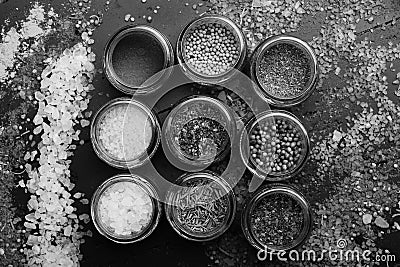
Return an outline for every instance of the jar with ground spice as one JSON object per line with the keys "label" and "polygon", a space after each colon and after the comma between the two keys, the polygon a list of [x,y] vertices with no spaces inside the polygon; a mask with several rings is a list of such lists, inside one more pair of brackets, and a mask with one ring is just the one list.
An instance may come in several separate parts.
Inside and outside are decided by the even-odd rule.
{"label": "jar with ground spice", "polygon": [[270,181],[281,181],[292,177],[301,171],[308,157],[310,144],[309,138],[306,130],[298,118],[286,111],[280,110],[275,110],[258,114],[258,116],[251,119],[241,133],[240,148],[241,158],[251,172],[261,178]]}
{"label": "jar with ground spice", "polygon": [[195,82],[215,84],[224,82],[232,78],[235,73],[234,69],[241,69],[243,65],[247,50],[244,36],[239,27],[232,21],[225,17],[217,15],[206,15],[194,20],[187,25],[180,34],[177,44],[177,56],[179,64],[186,75]]}
{"label": "jar with ground spice", "polygon": [[266,249],[277,251],[294,249],[300,245],[308,236],[311,230],[312,224],[311,209],[309,204],[305,197],[292,186],[275,184],[259,189],[246,203],[242,215],[241,221],[244,234],[247,240],[256,248],[263,251]]}
{"label": "jar with ground spice", "polygon": [[167,219],[175,231],[184,238],[194,241],[206,241],[214,239],[220,236],[229,228],[233,221],[236,210],[236,199],[232,190],[228,183],[212,172],[197,172],[199,173],[186,174],[182,176],[174,183],[177,185],[172,187],[167,194],[165,208]]}
{"label": "jar with ground spice", "polygon": [[172,46],[167,37],[152,27],[145,25],[134,26],[130,26],[122,28],[110,39],[106,46],[104,56],[104,67],[106,76],[113,86],[119,90],[127,94],[145,94],[150,93],[158,89],[167,80],[171,73],[174,62],[174,56]]}
{"label": "jar with ground spice", "polygon": [[316,86],[318,75],[318,71],[316,55],[312,49],[307,43],[300,39],[292,36],[281,35],[273,37],[267,39],[256,48],[250,60],[250,74],[252,79],[257,85],[256,92],[270,104],[281,107],[297,105],[307,99],[312,93]]}
{"label": "jar with ground spice", "polygon": [[236,125],[233,114],[225,104],[218,100],[207,96],[194,96],[184,99],[175,106],[166,119],[163,125],[163,130],[164,134],[163,143],[172,156],[171,161],[173,163],[177,161],[191,167],[195,167],[190,171],[196,171],[198,167],[202,168],[216,161],[223,159],[230,150],[231,144],[236,135]]}
{"label": "jar with ground spice", "polygon": [[92,197],[91,206],[91,214],[94,225],[100,234],[115,242],[124,244],[136,242],[144,239],[150,235],[156,227],[160,219],[161,213],[161,205],[158,200],[159,196],[154,186],[145,179],[136,175],[126,174],[120,174],[112,177],[99,186]]}
{"label": "jar with ground spice", "polygon": [[140,102],[129,98],[119,98],[110,101],[100,108],[93,118],[91,126],[91,139],[94,150],[99,157],[101,159],[110,165],[117,168],[125,169],[137,167],[143,164],[153,156],[160,142],[161,130],[157,117],[149,108]]}

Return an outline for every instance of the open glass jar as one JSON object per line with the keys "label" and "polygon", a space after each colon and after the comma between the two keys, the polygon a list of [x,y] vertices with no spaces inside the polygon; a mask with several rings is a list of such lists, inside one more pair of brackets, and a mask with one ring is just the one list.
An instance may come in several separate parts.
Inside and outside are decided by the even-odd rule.
{"label": "open glass jar", "polygon": [[261,188],[247,201],[243,210],[241,219],[242,229],[246,238],[252,246],[259,250],[271,252],[278,252],[282,250],[290,250],[296,248],[307,238],[311,230],[312,224],[312,218],[310,205],[304,196],[293,187],[286,185],[275,184],[270,186]]}
{"label": "open glass jar", "polygon": [[192,21],[185,27],[178,38],[177,47],[177,55],[178,61],[184,73],[191,79],[196,82],[213,84],[222,83],[233,77],[235,73],[234,69],[242,69],[246,55],[247,49],[244,36],[239,27],[232,21],[226,17],[218,15],[206,15]]}
{"label": "open glass jar", "polygon": [[304,41],[296,37],[284,35],[279,35],[267,39],[258,45],[250,59],[250,74],[251,78],[257,85],[256,92],[271,105],[281,107],[296,105],[306,100],[312,93],[316,86],[318,75],[317,58],[312,48]]}
{"label": "open glass jar", "polygon": [[230,110],[225,104],[218,100],[207,96],[193,96],[188,98],[184,99],[175,106],[166,119],[163,125],[164,138],[163,142],[167,147],[173,158],[171,160],[176,160],[188,166],[195,167],[194,172],[199,167],[205,167],[214,162],[223,159],[230,150],[232,140],[236,137],[236,125],[234,116]]}
{"label": "open glass jar", "polygon": [[216,238],[223,234],[228,229],[232,223],[236,212],[236,199],[232,190],[227,182],[212,172],[197,172],[199,173],[185,174],[178,178],[176,182],[176,186],[172,187],[167,194],[165,208],[167,219],[175,231],[181,236],[189,240],[196,241],[208,241]]}
{"label": "open glass jar", "polygon": [[271,181],[281,181],[292,177],[301,171],[308,157],[310,148],[310,141],[306,130],[298,118],[289,112],[281,110],[274,110],[261,113],[257,116],[251,119],[246,125],[241,134],[240,143],[240,153],[243,161],[252,173],[263,179]]}
{"label": "open glass jar", "polygon": [[114,34],[108,42],[105,48],[103,64],[106,76],[113,86],[124,93],[132,95],[137,94],[145,94],[150,93],[158,89],[167,80],[171,73],[174,62],[174,55],[172,46],[166,36],[157,30],[147,25],[140,25],[138,26],[130,26],[124,27]]}
{"label": "open glass jar", "polygon": [[91,215],[94,225],[98,232],[107,238],[115,242],[124,244],[137,242],[146,238],[154,231],[160,219],[162,209],[157,191],[154,186],[145,179],[139,176],[130,174],[122,174],[111,177],[97,188],[91,200]]}
{"label": "open glass jar", "polygon": [[141,166],[153,156],[161,140],[161,130],[159,122],[154,112],[141,102],[126,97],[114,99],[110,101],[100,108],[93,118],[91,126],[91,140],[93,148],[99,158],[111,166],[122,169],[127,169]]}

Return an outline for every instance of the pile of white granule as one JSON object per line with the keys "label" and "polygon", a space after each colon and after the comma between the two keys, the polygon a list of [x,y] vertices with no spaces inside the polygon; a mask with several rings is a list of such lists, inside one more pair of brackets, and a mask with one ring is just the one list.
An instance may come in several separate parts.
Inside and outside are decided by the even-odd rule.
{"label": "pile of white granule", "polygon": [[101,223],[112,231],[116,236],[130,236],[134,234],[138,234],[148,226],[152,218],[153,205],[150,197],[145,190],[138,185],[132,182],[119,182],[106,189],[99,199],[99,216]]}
{"label": "pile of white granule", "polygon": [[99,139],[101,144],[104,148],[111,156],[120,160],[125,160],[127,161],[136,159],[144,153],[146,152],[150,144],[152,137],[152,133],[151,122],[147,114],[140,108],[131,103],[123,106],[116,106],[114,107],[104,115],[99,124]]}

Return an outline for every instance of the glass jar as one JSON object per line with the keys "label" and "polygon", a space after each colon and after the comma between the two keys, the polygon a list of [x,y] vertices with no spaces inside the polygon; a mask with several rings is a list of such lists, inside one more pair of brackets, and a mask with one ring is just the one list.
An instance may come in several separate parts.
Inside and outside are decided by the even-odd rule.
{"label": "glass jar", "polygon": [[[195,82],[209,84],[221,84],[232,78],[235,74],[235,69],[241,70],[242,68],[246,57],[247,49],[246,41],[242,32],[238,26],[233,21],[226,17],[218,15],[205,15],[190,22],[182,31],[178,39],[176,51],[179,64],[181,68],[187,77]],[[189,34],[190,34],[196,29],[210,23],[214,23],[228,30],[233,34],[238,52],[238,57],[230,67],[225,71],[218,74],[212,75],[205,74],[198,71],[187,62],[187,52],[185,49],[185,43]]]}
{"label": "glass jar", "polygon": [[[152,184],[145,179],[139,176],[131,174],[120,174],[110,178],[104,182],[98,187],[93,196],[91,202],[91,216],[95,227],[99,233],[114,242],[124,244],[132,243],[140,241],[146,238],[154,231],[160,220],[162,209],[160,202],[158,201],[159,197],[158,192]],[[152,210],[150,219],[146,226],[138,232],[133,232],[129,235],[117,235],[102,219],[100,209],[100,201],[107,191],[116,186],[121,185],[126,189],[125,183],[131,183],[143,190],[151,199]]]}
{"label": "glass jar", "polygon": [[[175,181],[176,186],[171,187],[167,194],[165,206],[166,216],[168,221],[172,227],[178,234],[186,239],[194,241],[207,241],[212,240],[220,236],[229,228],[233,221],[236,211],[236,198],[232,189],[228,183],[220,177],[213,173],[208,171],[203,172],[184,174]],[[199,232],[191,229],[180,222],[176,204],[177,206],[177,195],[185,188],[194,184],[200,183],[202,186],[213,185],[221,191],[221,198],[216,197],[212,200],[206,202],[208,203],[220,200],[226,201],[226,210],[220,224],[210,231]],[[205,205],[207,203],[201,203]]]}
{"label": "glass jar", "polygon": [[[310,150],[310,141],[307,132],[305,128],[297,117],[289,112],[282,110],[274,110],[261,113],[251,119],[242,131],[240,141],[240,152],[242,160],[250,171],[262,179],[270,181],[280,181],[288,179],[299,173],[304,166],[308,158]],[[258,146],[265,147],[266,154],[271,151],[272,157],[277,157],[277,152],[284,141],[276,141],[277,131],[277,123],[280,121],[284,122],[298,133],[300,140],[288,140],[287,142],[295,143],[295,146],[291,147],[290,151],[295,151],[294,147],[300,147],[300,153],[295,163],[285,169],[275,170],[265,167],[277,162],[275,158],[272,159],[267,157],[265,162],[261,165],[254,160],[252,142],[255,142],[251,140],[254,130],[259,132],[260,125],[264,124],[267,129],[263,129],[267,132],[267,138]]]}
{"label": "glass jar", "polygon": [[[104,71],[107,78],[113,86],[122,92],[130,95],[139,94],[143,95],[153,92],[162,86],[168,79],[172,71],[172,67],[174,63],[174,54],[172,46],[166,36],[157,30],[147,25],[141,25],[137,26],[127,26],[122,28],[111,37],[105,48],[103,63]],[[117,74],[116,67],[113,61],[115,49],[124,42],[133,43],[127,38],[144,38],[143,42],[150,48],[153,46],[153,50],[160,50],[159,52],[163,59],[159,58],[157,59],[161,61],[162,66],[159,70],[153,65],[154,73],[147,74],[148,77],[143,78],[143,81],[134,82],[140,84],[134,84],[130,81],[128,81]],[[126,70],[127,75],[133,70]],[[121,55],[122,59],[120,60],[126,60],[123,55]],[[145,66],[140,65],[139,68],[144,68]]]}
{"label": "glass jar", "polygon": [[[312,213],[310,205],[306,198],[292,186],[279,184],[274,184],[260,189],[250,198],[246,202],[242,213],[241,220],[242,229],[245,236],[248,241],[252,246],[261,251],[273,252],[277,253],[283,250],[288,251],[297,247],[305,241],[311,232],[312,224]],[[287,244],[277,246],[269,244],[267,245],[262,242],[255,234],[252,224],[252,215],[254,210],[260,202],[262,200],[277,194],[281,194],[289,197],[297,203],[301,209],[303,218],[301,228],[296,237],[293,241]],[[269,232],[267,228],[265,232]]]}
{"label": "glass jar", "polygon": [[[269,104],[279,107],[287,107],[296,105],[306,100],[312,93],[315,89],[318,78],[318,62],[315,54],[312,48],[308,44],[308,43],[296,37],[284,35],[279,35],[267,39],[258,45],[251,56],[250,63],[250,76],[257,86],[255,88],[258,94]],[[266,89],[264,84],[260,79],[260,65],[265,53],[271,50],[271,48],[284,44],[285,44],[293,47],[301,51],[307,60],[309,69],[309,77],[302,89],[300,93],[290,96],[285,97],[272,94]]]}
{"label": "glass jar", "polygon": [[[184,166],[193,167],[190,171],[197,171],[201,168],[206,167],[212,163],[221,160],[227,155],[230,150],[231,145],[236,136],[236,123],[232,111],[222,102],[214,98],[205,96],[191,96],[180,101],[172,110],[167,117],[163,125],[163,145],[165,144],[171,156],[170,161],[176,165],[183,164]],[[193,129],[200,129],[195,123],[203,125],[207,124],[209,126],[202,128],[207,130],[213,127],[218,134],[213,137],[214,139],[205,137],[198,140],[198,144],[194,144],[191,138],[186,139],[187,136],[195,138],[202,136]]]}
{"label": "glass jar", "polygon": [[[110,101],[101,107],[92,119],[90,134],[92,145],[95,152],[99,158],[111,166],[121,169],[128,169],[138,167],[142,165],[146,162],[153,156],[159,145],[161,138],[161,128],[157,117],[153,111],[141,102],[126,97],[122,97]],[[130,129],[126,128],[130,125],[126,123],[128,119],[126,111],[131,111],[130,108],[134,108],[140,116],[148,118],[144,125],[148,124],[149,128],[148,132],[144,129],[145,133],[143,134],[143,138],[147,137],[150,140],[139,140],[149,144],[147,144],[147,148],[141,153],[131,158],[126,157],[130,152],[126,146],[128,143],[125,138]],[[119,152],[123,153],[123,157],[118,157],[110,152],[100,137],[101,126],[105,118],[107,118],[118,108],[126,109],[123,119],[123,126],[120,130],[122,146]]]}

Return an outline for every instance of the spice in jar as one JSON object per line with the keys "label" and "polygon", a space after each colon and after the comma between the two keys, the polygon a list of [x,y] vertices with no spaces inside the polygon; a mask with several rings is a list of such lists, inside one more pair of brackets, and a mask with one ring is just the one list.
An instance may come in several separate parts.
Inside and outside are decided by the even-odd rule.
{"label": "spice in jar", "polygon": [[173,213],[174,217],[181,227],[187,231],[194,234],[208,234],[216,231],[222,227],[225,221],[229,211],[229,201],[226,192],[223,187],[216,182],[206,178],[199,178],[186,181],[180,186],[184,187],[174,194],[173,203]]}
{"label": "spice in jar", "polygon": [[297,167],[302,155],[304,138],[298,128],[293,123],[283,118],[278,118],[275,122],[271,120],[260,121],[251,131],[250,136],[250,158],[256,167],[268,173],[284,173],[292,170]]}
{"label": "spice in jar", "polygon": [[260,82],[264,90],[271,95],[278,98],[291,98],[300,95],[305,90],[306,85],[310,78],[311,72],[310,62],[305,53],[299,48],[292,44],[280,43],[282,44],[277,44],[269,48],[262,56],[257,73]]}
{"label": "spice in jar", "polygon": [[231,29],[217,23],[206,23],[198,26],[188,32],[183,44],[184,50],[184,56],[186,63],[196,71],[202,74],[211,75],[219,75],[228,71],[235,65],[239,57],[239,50],[237,41],[235,36]]}
{"label": "spice in jar", "polygon": [[156,38],[148,34],[142,33],[130,33],[130,34],[122,38],[115,47],[112,53],[112,66],[117,76],[124,83],[131,87],[139,87],[150,78],[162,70],[164,66],[164,53],[161,45]]}
{"label": "spice in jar", "polygon": [[261,199],[256,204],[250,215],[251,217],[251,229],[256,238],[263,244],[269,246],[285,246],[294,242],[297,238],[302,230],[304,218],[303,217],[303,212],[299,202],[289,195],[282,193],[274,193],[265,196]]}
{"label": "spice in jar", "polygon": [[133,104],[127,104],[125,105],[118,105],[112,106],[110,110],[106,112],[106,114],[100,118],[98,129],[98,138],[102,147],[104,148],[106,152],[114,158],[127,161],[136,159],[146,152],[151,142],[153,136],[152,131],[152,124],[147,113],[139,107]]}
{"label": "spice in jar", "polygon": [[103,192],[99,199],[98,209],[100,222],[103,225],[114,234],[118,236],[129,236],[136,235],[142,231],[148,226],[152,219],[153,207],[152,199],[144,189],[136,183],[130,182],[119,182],[112,185]]}
{"label": "spice in jar", "polygon": [[225,127],[227,127],[226,123],[223,123],[223,117],[216,109],[205,104],[199,103],[193,103],[193,104],[185,106],[175,115],[173,122],[173,138],[182,153],[187,157],[191,159],[199,159],[206,160],[214,158],[224,150],[225,150],[229,143],[229,136]]}

